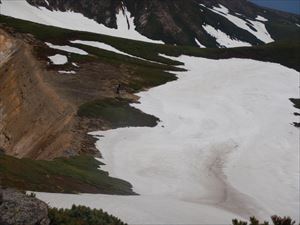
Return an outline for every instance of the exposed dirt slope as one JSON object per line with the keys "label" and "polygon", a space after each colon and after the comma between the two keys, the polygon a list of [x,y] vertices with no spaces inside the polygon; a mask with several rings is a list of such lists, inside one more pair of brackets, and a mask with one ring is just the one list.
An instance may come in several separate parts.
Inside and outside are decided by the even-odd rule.
{"label": "exposed dirt slope", "polygon": [[[8,28],[0,28],[1,49],[0,54],[1,59],[0,70],[0,149],[9,155],[21,158],[27,157],[35,159],[51,159],[63,156],[72,156],[84,153],[100,154],[94,145],[94,139],[86,133],[90,131],[108,129],[109,125],[100,118],[89,118],[77,116],[78,107],[85,103],[99,99],[112,98],[116,97],[115,87],[121,83],[126,83],[130,76],[126,65],[119,66],[92,59],[77,63],[79,67],[76,75],[69,76],[58,73],[59,67],[49,65],[47,55],[51,51],[43,42],[39,41],[29,34],[19,34]],[[121,97],[134,100],[135,96],[129,93],[123,93]]]}
{"label": "exposed dirt slope", "polygon": [[1,49],[2,55],[0,71],[0,105],[1,109],[0,132],[0,145],[5,151],[8,154],[20,157],[47,158],[59,155],[70,147],[70,142],[73,136],[68,131],[74,124],[75,109],[65,101],[61,99],[45,80],[45,76],[51,76],[51,73],[42,70],[39,62],[35,60],[31,52],[31,47],[25,43],[1,31]]}

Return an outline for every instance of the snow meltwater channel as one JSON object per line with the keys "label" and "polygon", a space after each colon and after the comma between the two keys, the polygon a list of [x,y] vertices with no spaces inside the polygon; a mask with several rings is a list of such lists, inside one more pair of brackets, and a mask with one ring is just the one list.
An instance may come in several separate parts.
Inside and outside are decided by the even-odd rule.
{"label": "snow meltwater channel", "polygon": [[73,204],[86,205],[95,208],[101,208],[131,224],[230,224],[233,218],[247,218],[254,215],[263,220],[274,214],[291,216],[299,222],[299,130],[290,124],[296,119],[293,114],[296,110],[288,98],[298,97],[298,72],[277,64],[244,59],[213,60],[186,56],[175,58],[185,63],[185,67],[189,71],[177,73],[179,80],[139,93],[141,104],[132,105],[147,113],[157,116],[162,121],[154,128],[143,127],[135,128],[130,127],[106,131],[93,132],[93,135],[100,135],[97,145],[103,155],[104,168],[112,176],[124,179],[130,182],[139,196],[120,196],[93,194],[70,195],[43,193],[36,193],[39,198],[57,207],[69,207]]}

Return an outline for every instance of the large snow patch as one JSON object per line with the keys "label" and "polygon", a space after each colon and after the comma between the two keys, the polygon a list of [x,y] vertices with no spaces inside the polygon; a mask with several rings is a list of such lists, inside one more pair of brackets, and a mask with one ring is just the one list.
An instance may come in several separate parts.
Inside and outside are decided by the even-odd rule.
{"label": "large snow patch", "polygon": [[39,193],[37,196],[54,206],[69,207],[73,204],[82,204],[97,208],[102,208],[132,224],[229,224],[234,217],[247,218],[254,215],[260,218],[265,219],[274,214],[291,216],[299,222],[299,130],[290,124],[295,120],[293,113],[295,110],[288,99],[298,96],[298,80],[299,74],[295,71],[277,64],[244,59],[213,60],[184,56],[177,58],[184,63],[188,71],[178,74],[178,80],[139,94],[141,103],[134,106],[161,119],[161,123],[156,128],[126,128],[97,132],[93,135],[103,135],[97,143],[107,165],[103,167],[113,176],[124,179],[132,183],[134,190],[141,196],[77,195],[63,195]]}
{"label": "large snow patch", "polygon": [[126,8],[124,5],[122,11],[121,9],[117,15],[117,24],[118,28],[116,29],[109,28],[103,25],[98,23],[94,20],[88,18],[79,13],[74,12],[70,11],[64,12],[54,10],[52,11],[44,7],[36,7],[31,5],[25,0],[2,0],[0,4],[0,11],[1,15],[4,15],[41,24],[49,25],[67,29],[85,31],[119,37],[148,42],[163,43],[162,41],[158,41],[152,40],[142,35],[135,30],[134,19]]}
{"label": "large snow patch", "polygon": [[[225,7],[219,4],[219,6],[217,7],[213,7],[213,9],[209,9],[212,11],[224,17],[230,21],[232,23],[238,27],[247,31],[257,37],[257,38],[265,43],[269,43],[274,41],[271,36],[268,32],[264,23],[262,22],[266,22],[266,19],[262,17],[258,17],[259,21],[252,20],[248,19],[242,19],[229,13],[229,10]],[[261,19],[263,18],[264,20]]]}

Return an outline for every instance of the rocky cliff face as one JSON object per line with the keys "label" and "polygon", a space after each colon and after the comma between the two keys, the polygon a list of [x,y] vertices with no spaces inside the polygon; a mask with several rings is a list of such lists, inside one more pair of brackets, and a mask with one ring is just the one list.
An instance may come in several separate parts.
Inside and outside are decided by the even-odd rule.
{"label": "rocky cliff face", "polygon": [[[84,153],[100,154],[94,145],[95,139],[86,133],[100,129],[107,129],[107,124],[100,119],[79,117],[77,113],[79,106],[95,99],[112,98],[116,97],[115,88],[120,82],[126,82],[129,76],[127,66],[120,67],[103,62],[95,61],[78,63],[79,68],[77,74],[72,76],[64,76],[53,69],[47,64],[49,59],[45,55],[41,56],[37,53],[40,47],[43,51],[50,51],[47,46],[30,35],[17,33],[6,28],[0,29],[1,50],[0,77],[0,152],[13,156],[21,158],[27,157],[35,159],[52,159],[57,157],[72,156]],[[130,93],[128,98],[135,98]]]}
{"label": "rocky cliff face", "polygon": [[28,196],[24,194],[11,189],[0,189],[0,224],[3,225],[49,225],[48,212],[48,208],[46,204],[32,196]]}
{"label": "rocky cliff face", "polygon": [[61,154],[69,148],[70,144],[71,136],[68,132],[73,125],[74,110],[52,90],[46,80],[47,72],[41,69],[38,61],[32,56],[30,47],[23,42],[13,37],[2,31],[0,33],[1,49],[0,54],[1,58],[0,71],[0,132],[0,147],[8,154],[20,157],[45,158],[50,158]]}
{"label": "rocky cliff face", "polygon": [[[45,7],[51,10],[56,10],[65,11],[69,10],[81,13],[85,16],[94,20],[108,27],[113,28],[117,28],[116,15],[122,8],[128,10],[135,19],[134,22],[138,31],[149,38],[163,41],[170,44],[189,45],[198,46],[196,39],[203,45],[207,47],[223,47],[218,41],[216,36],[226,35],[231,39],[247,43],[253,45],[261,44],[266,42],[249,29],[257,32],[257,28],[265,26],[268,32],[273,40],[279,40],[292,36],[299,35],[299,27],[295,24],[300,24],[300,17],[295,15],[261,8],[245,0],[150,0],[106,0],[102,1],[92,0],[26,0],[32,5]],[[248,28],[233,23],[226,15],[228,15],[237,21],[247,24]],[[214,35],[202,26],[207,26],[214,27],[214,32],[219,34]],[[257,27],[254,23],[260,23]],[[219,11],[214,9],[219,7]]]}
{"label": "rocky cliff face", "polygon": [[4,33],[0,33],[0,66],[6,62],[10,57],[16,49],[16,46],[14,42]]}

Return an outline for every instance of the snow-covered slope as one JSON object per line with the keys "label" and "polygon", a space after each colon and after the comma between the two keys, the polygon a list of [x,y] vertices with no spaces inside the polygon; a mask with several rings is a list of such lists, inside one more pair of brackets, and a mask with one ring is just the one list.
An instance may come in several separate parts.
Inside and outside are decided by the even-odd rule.
{"label": "snow-covered slope", "polygon": [[265,43],[273,42],[274,41],[271,37],[266,28],[263,22],[264,21],[268,21],[265,17],[262,21],[262,17],[258,15],[256,19],[257,21],[252,20],[248,19],[242,19],[237,16],[230,14],[229,10],[225,7],[219,3],[218,7],[214,6],[213,9],[209,9],[216,13],[224,17],[230,21],[232,23],[238,27],[248,31],[249,32]]}
{"label": "snow-covered slope", "polygon": [[117,15],[117,29],[110,28],[98,23],[94,20],[88,18],[84,16],[80,13],[69,11],[64,12],[57,10],[50,10],[45,7],[38,7],[31,5],[25,0],[2,0],[0,4],[0,11],[1,15],[11,16],[12,17],[42,24],[54,26],[73,30],[77,30],[103,34],[119,37],[148,42],[164,43],[160,41],[155,41],[148,38],[142,35],[135,30],[134,19],[128,11],[124,5],[119,11]]}
{"label": "snow-covered slope", "polygon": [[73,53],[81,55],[87,55],[89,54],[85,51],[74,47],[68,46],[53,45],[53,44],[46,42],[45,44],[49,47],[55,49],[61,50],[69,53]]}
{"label": "snow-covered slope", "polygon": [[53,64],[56,65],[63,65],[67,63],[68,62],[68,58],[66,56],[58,54],[57,54],[53,56],[50,56],[48,57]]}
{"label": "snow-covered slope", "polygon": [[0,4],[0,14],[5,15],[38,23],[76,30],[86,31],[148,42],[198,46],[199,47],[235,47],[256,45],[293,37],[299,36],[300,28],[296,25],[300,23],[300,16],[277,12],[260,8],[245,0],[167,0],[163,1],[133,0],[109,0],[105,1],[91,0],[87,2],[83,0],[71,1],[73,0],[62,0],[58,1],[52,0],[17,0],[3,0]]}
{"label": "snow-covered slope", "polygon": [[209,25],[203,25],[204,30],[210,35],[215,38],[216,38],[216,42],[218,43],[220,47],[236,47],[251,46],[251,44],[237,40],[233,39],[225,33],[220,30],[216,29],[213,27]]}
{"label": "snow-covered slope", "polygon": [[188,71],[178,74],[179,80],[139,94],[141,103],[134,106],[161,119],[161,123],[156,128],[126,128],[92,133],[99,138],[97,145],[103,155],[106,169],[112,176],[124,179],[132,183],[135,191],[141,195],[127,197],[100,195],[63,195],[39,193],[38,197],[54,206],[69,207],[73,204],[82,204],[97,208],[102,208],[132,224],[229,224],[232,218],[255,216],[265,219],[273,214],[288,215],[299,221],[299,155],[298,146],[299,130],[292,125],[294,108],[288,99],[298,96],[298,72],[276,64],[245,59],[212,60],[201,58],[182,56],[176,59],[183,62]]}

